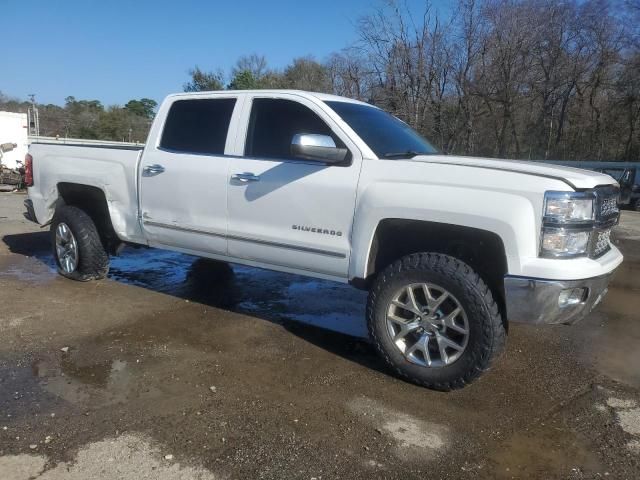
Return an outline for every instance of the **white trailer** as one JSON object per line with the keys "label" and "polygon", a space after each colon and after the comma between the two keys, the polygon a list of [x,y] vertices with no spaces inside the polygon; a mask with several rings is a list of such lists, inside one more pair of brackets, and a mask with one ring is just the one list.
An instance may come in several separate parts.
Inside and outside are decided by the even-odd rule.
{"label": "white trailer", "polygon": [[13,150],[3,153],[1,161],[3,166],[12,169],[18,168],[17,161],[24,161],[25,155],[27,154],[29,142],[28,137],[28,122],[26,113],[19,113],[0,111],[0,144],[11,143],[18,145]]}

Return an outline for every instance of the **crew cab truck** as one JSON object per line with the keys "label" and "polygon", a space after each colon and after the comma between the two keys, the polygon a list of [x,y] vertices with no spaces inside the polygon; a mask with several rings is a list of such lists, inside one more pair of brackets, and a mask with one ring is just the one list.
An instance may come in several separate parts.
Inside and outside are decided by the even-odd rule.
{"label": "crew cab truck", "polygon": [[369,291],[366,313],[370,338],[383,358],[399,376],[432,389],[447,390],[463,387],[488,369],[503,347],[510,321],[536,324],[573,323],[585,316],[604,297],[611,273],[622,261],[621,253],[609,240],[610,229],[618,222],[618,185],[610,176],[590,171],[533,163],[442,155],[404,122],[372,105],[340,97],[303,91],[265,90],[187,93],[168,96],[159,108],[145,147],[115,148],[32,143],[27,159],[28,215],[42,225],[50,224],[53,252],[61,275],[82,282],[106,277],[111,256],[125,244],[152,246],[225,261],[344,282]]}

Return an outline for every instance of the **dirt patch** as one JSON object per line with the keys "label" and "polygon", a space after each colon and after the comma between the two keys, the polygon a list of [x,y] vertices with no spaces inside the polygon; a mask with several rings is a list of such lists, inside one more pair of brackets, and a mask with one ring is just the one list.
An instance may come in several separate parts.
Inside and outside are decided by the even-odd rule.
{"label": "dirt patch", "polygon": [[602,467],[591,452],[590,446],[565,431],[532,430],[527,432],[518,432],[507,440],[502,448],[494,453],[489,461],[494,464],[492,470],[496,478],[572,478],[581,478],[585,475],[590,477],[604,471]]}
{"label": "dirt patch", "polygon": [[64,462],[53,465],[47,465],[46,457],[39,455],[20,455],[0,457],[0,470],[7,479],[16,480],[111,480],[117,478],[148,480],[161,478],[165,480],[212,480],[220,477],[214,475],[202,467],[184,466],[174,460],[174,456],[163,452],[148,439],[135,435],[125,435],[111,439],[107,439],[87,445],[78,452],[73,462],[68,463]]}
{"label": "dirt patch", "polygon": [[395,453],[400,458],[407,461],[415,461],[432,459],[447,447],[449,432],[446,426],[420,419],[406,413],[389,408],[374,400],[366,398],[358,398],[349,402],[349,409],[365,422],[370,424],[379,432],[390,436],[396,443]]}

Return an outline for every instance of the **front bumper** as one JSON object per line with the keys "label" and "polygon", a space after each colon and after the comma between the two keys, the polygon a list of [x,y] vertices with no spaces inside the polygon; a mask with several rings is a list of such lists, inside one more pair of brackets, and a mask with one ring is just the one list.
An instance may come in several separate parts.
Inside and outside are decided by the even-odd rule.
{"label": "front bumper", "polygon": [[[525,277],[505,276],[504,282],[507,317],[509,321],[522,323],[537,324],[571,324],[580,320],[590,313],[603,298],[607,292],[612,273],[606,275],[580,280],[551,280]],[[562,291],[572,291],[578,289],[583,289],[583,295],[579,301],[571,304],[561,305],[560,299]]]}

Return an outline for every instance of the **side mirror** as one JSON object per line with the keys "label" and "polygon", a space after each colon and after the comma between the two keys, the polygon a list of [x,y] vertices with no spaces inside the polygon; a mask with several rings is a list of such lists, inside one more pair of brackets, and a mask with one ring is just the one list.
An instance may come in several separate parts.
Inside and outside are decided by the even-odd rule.
{"label": "side mirror", "polygon": [[346,158],[349,151],[345,148],[338,148],[331,136],[319,134],[311,134],[303,133],[294,135],[291,144],[291,153],[294,157],[308,160],[319,161],[329,163],[338,163],[343,162]]}

